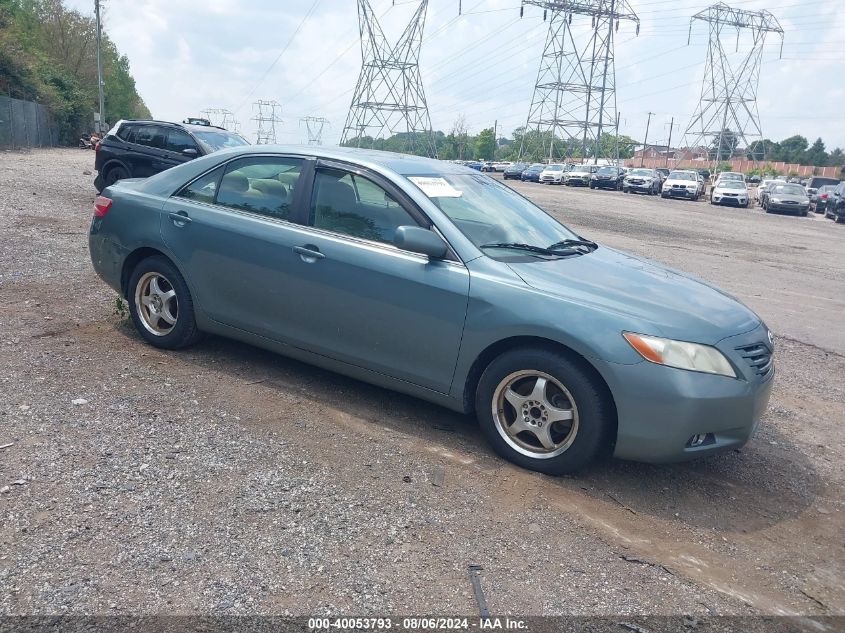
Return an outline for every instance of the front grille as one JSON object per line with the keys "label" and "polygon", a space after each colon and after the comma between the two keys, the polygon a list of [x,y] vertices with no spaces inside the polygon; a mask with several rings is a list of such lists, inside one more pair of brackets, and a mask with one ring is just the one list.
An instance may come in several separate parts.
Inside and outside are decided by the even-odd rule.
{"label": "front grille", "polygon": [[773,370],[773,360],[771,350],[763,343],[759,343],[750,345],[738,347],[737,350],[756,374],[765,379],[769,377]]}
{"label": "front grille", "polygon": [[684,185],[673,184],[672,187],[673,190],[686,190],[686,186]]}
{"label": "front grille", "polygon": [[789,200],[785,200],[781,202],[781,204],[790,205],[797,205],[798,203],[797,201]]}

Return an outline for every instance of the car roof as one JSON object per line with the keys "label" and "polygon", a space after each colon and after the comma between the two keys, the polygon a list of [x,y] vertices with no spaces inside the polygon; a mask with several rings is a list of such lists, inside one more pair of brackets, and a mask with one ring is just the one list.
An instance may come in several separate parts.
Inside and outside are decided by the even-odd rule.
{"label": "car roof", "polygon": [[[379,170],[388,170],[401,175],[452,174],[464,174],[479,175],[477,170],[447,161],[407,154],[362,148],[331,146],[293,145],[253,145],[229,148],[214,152],[216,156],[222,157],[228,154],[237,154],[241,155],[275,153],[290,154],[354,163]],[[468,161],[477,164],[479,161]]]}
{"label": "car roof", "polygon": [[177,127],[189,130],[190,131],[204,131],[211,130],[234,133],[220,126],[191,124],[179,122],[144,119],[125,119],[120,122],[123,124],[146,124],[165,125]]}

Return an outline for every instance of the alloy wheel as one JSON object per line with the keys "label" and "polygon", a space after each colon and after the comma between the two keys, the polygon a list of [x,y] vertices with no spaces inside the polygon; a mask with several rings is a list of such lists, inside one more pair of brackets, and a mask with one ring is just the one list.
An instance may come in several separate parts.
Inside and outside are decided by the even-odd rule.
{"label": "alloy wheel", "polygon": [[544,459],[552,458],[566,451],[576,439],[579,423],[578,408],[572,395],[562,383],[549,374],[535,370],[524,370],[510,374],[500,382],[493,394],[492,409],[494,423],[498,432],[508,445],[519,453],[533,458]]}
{"label": "alloy wheel", "polygon": [[163,274],[156,272],[148,272],[139,279],[135,291],[135,305],[142,324],[146,330],[157,336],[164,336],[170,333],[177,322],[178,316],[178,302],[175,289],[172,284]]}

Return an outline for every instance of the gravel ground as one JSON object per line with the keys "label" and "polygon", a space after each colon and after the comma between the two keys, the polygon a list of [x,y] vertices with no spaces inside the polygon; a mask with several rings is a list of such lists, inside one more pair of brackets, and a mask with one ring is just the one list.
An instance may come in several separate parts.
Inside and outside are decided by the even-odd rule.
{"label": "gravel ground", "polygon": [[0,153],[0,447],[0,481],[0,614],[111,613],[342,614],[477,613],[466,566],[482,565],[481,580],[491,611],[498,614],[845,614],[843,443],[845,335],[839,325],[845,304],[845,228],[814,219],[767,216],[758,210],[725,210],[697,203],[523,184],[513,185],[590,238],[688,270],[731,291],[760,313],[778,335],[776,387],[762,433],[743,450],[690,464],[654,466],[615,461],[563,479],[523,471],[492,455],[469,418],[244,345],[213,338],[186,352],[164,353],[144,345],[115,307],[115,296],[90,269],[86,233],[93,197],[90,153],[74,150]]}

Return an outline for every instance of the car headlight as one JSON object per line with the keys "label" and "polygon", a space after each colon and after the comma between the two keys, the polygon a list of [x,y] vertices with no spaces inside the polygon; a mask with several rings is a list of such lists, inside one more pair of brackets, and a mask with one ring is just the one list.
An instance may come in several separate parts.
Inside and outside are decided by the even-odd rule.
{"label": "car headlight", "polygon": [[724,355],[714,347],[710,346],[627,332],[623,332],[623,336],[636,351],[647,361],[670,367],[737,378],[733,368]]}
{"label": "car headlight", "polygon": [[777,204],[778,204],[782,201],[778,198],[770,198],[770,202]]}

